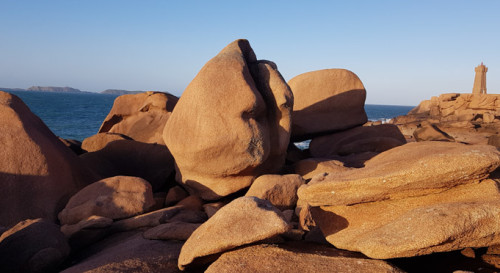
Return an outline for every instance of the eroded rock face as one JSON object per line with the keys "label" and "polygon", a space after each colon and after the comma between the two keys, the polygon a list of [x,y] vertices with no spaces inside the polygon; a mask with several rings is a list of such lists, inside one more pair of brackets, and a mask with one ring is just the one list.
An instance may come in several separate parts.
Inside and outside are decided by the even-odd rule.
{"label": "eroded rock face", "polygon": [[137,177],[118,176],[104,179],[91,184],[80,191],[71,198],[65,208],[59,214],[59,219],[62,225],[70,224],[75,224],[93,215],[106,217],[112,219],[120,219],[142,214],[154,205],[153,193],[150,184],[143,179]]}
{"label": "eroded rock face", "polygon": [[122,134],[140,142],[164,144],[162,135],[164,126],[171,114],[179,98],[167,93],[149,91],[144,93],[124,95],[117,97],[110,112],[99,129],[99,133],[107,132],[112,133]]}
{"label": "eroded rock face", "polygon": [[270,272],[268,273],[281,272],[297,273],[308,272],[326,273],[333,272],[404,272],[384,261],[368,259],[357,253],[339,250],[330,247],[322,246],[317,244],[297,243],[289,243],[280,245],[259,245],[251,246],[225,253],[216,261],[209,266],[206,273],[245,272]]}
{"label": "eroded rock face", "polygon": [[47,219],[30,219],[22,221],[10,229],[4,232],[0,238],[0,272],[54,272],[69,254],[70,248],[64,236],[59,230],[59,226],[48,220]]}
{"label": "eroded rock face", "polygon": [[214,215],[197,229],[193,233],[186,242],[183,247],[179,256],[178,266],[182,270],[189,266],[208,262],[205,258],[212,255],[221,253],[234,248],[269,238],[284,233],[290,229],[290,227],[284,218],[283,214],[266,200],[262,200],[255,197],[240,197],[223,207]]}
{"label": "eroded rock face", "polygon": [[347,129],[363,124],[368,120],[364,109],[364,105],[366,96],[366,91],[360,79],[353,72],[343,69],[326,69],[304,73],[293,78],[288,83],[293,93],[295,100],[293,112],[292,139],[296,141],[308,139],[313,136]]}
{"label": "eroded rock face", "polygon": [[258,61],[247,40],[237,40],[230,44],[206,64],[185,90],[165,127],[164,139],[176,161],[177,173],[177,181],[181,183],[193,194],[200,196],[206,200],[214,200],[230,194],[249,186],[254,178],[260,174],[276,172],[283,166],[289,141],[291,123],[290,119],[293,102],[292,93],[278,71],[274,63],[267,61]]}
{"label": "eroded rock face", "polygon": [[483,145],[466,145],[458,143],[444,142],[420,142],[416,143],[409,143],[389,150],[374,157],[365,163],[366,167],[331,174],[319,181],[312,180],[309,184],[302,186],[298,191],[299,198],[313,206],[330,205],[350,205],[359,203],[379,201],[389,199],[397,199],[439,192],[449,189],[461,184],[477,182],[485,178],[500,165],[500,154],[493,146]]}
{"label": "eroded rock face", "polygon": [[444,192],[409,198],[365,203],[351,206],[328,206],[316,207],[311,209],[314,220],[330,243],[339,248],[355,251],[359,251],[372,258],[381,259],[418,256],[438,252],[444,252],[458,250],[467,247],[482,247],[497,244],[500,240],[499,232],[500,228],[500,195],[497,183],[492,180],[485,180],[478,184],[471,184],[461,185]]}
{"label": "eroded rock face", "polygon": [[78,157],[57,138],[38,117],[34,115],[18,97],[4,92],[0,92],[0,141],[1,145],[0,160],[0,206],[5,209],[0,209],[0,226],[9,227],[25,219],[43,218],[55,220],[69,198],[80,189],[97,179],[83,166]]}

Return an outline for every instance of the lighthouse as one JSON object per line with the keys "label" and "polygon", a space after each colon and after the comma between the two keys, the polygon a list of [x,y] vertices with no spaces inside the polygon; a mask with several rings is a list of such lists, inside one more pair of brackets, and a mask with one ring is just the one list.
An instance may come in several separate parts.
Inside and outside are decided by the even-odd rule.
{"label": "lighthouse", "polygon": [[489,69],[481,62],[480,66],[475,67],[475,76],[473,88],[472,94],[485,94],[487,93],[486,84],[486,73]]}

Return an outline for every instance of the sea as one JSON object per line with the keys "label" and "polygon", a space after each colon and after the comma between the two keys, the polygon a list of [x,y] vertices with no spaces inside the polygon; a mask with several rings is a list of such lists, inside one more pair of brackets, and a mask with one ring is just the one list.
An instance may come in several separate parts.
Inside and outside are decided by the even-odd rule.
{"label": "sea", "polygon": [[[107,115],[112,107],[114,101],[119,95],[108,94],[86,93],[61,93],[30,91],[11,91],[10,93],[14,94],[21,98],[34,114],[40,117],[49,128],[58,136],[67,139],[82,140],[97,133],[104,119]],[[365,109],[369,120],[376,121],[380,120],[386,122],[394,117],[407,114],[415,106],[378,105],[366,104]]]}

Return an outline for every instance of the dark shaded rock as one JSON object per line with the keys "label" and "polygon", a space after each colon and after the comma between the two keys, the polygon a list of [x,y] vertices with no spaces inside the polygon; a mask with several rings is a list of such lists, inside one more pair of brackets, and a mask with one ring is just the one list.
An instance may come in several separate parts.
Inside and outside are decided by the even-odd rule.
{"label": "dark shaded rock", "polygon": [[167,147],[163,145],[143,143],[131,140],[117,140],[111,142],[101,149],[95,152],[90,152],[80,156],[83,162],[91,169],[98,173],[102,178],[106,178],[120,175],[123,176],[130,176],[141,177],[151,184],[155,192],[160,190],[164,187],[168,186],[169,176],[174,172],[174,160]]}
{"label": "dark shaded rock", "polygon": [[46,219],[31,219],[20,222],[16,225],[2,234],[0,238],[0,272],[47,272],[56,270],[68,255],[71,250],[64,236],[59,230],[59,226]]}

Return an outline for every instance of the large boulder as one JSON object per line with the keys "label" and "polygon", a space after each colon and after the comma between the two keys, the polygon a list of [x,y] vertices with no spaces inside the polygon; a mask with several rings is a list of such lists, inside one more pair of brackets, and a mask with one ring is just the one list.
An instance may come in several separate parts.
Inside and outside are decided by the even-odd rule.
{"label": "large boulder", "polygon": [[99,133],[105,132],[123,134],[137,141],[149,143],[153,143],[164,144],[162,135],[165,124],[169,118],[174,107],[179,98],[167,93],[149,91],[144,93],[123,95],[116,98],[112,108],[99,129]]}
{"label": "large boulder", "polygon": [[44,218],[55,221],[59,212],[72,195],[85,186],[97,180],[83,165],[79,158],[57,138],[37,116],[33,114],[25,104],[16,96],[0,91],[0,143],[2,143],[0,151],[0,208],[0,226],[9,227],[25,219]]}
{"label": "large boulder", "polygon": [[148,210],[154,203],[153,195],[151,187],[149,183],[143,179],[137,177],[117,176],[95,182],[84,188],[72,197],[64,209],[59,214],[59,219],[62,225],[70,224],[75,224],[93,215],[106,217],[112,219],[122,219],[141,214]]}
{"label": "large boulder", "polygon": [[122,140],[116,140],[109,143],[103,148],[97,151],[83,154],[80,157],[85,164],[102,178],[106,178],[120,175],[141,177],[151,184],[155,192],[165,187],[169,183],[168,179],[174,170],[174,160],[169,150],[165,145],[146,143],[126,139]]}
{"label": "large boulder", "polygon": [[177,172],[176,180],[181,183],[193,194],[201,196],[204,200],[214,200],[248,187],[256,176],[261,174],[277,172],[284,164],[290,136],[291,114],[293,103],[293,96],[288,86],[278,71],[275,64],[268,61],[258,61],[248,41],[244,40],[236,40],[230,44],[206,64],[185,90],[167,123],[164,130],[164,139],[176,161]]}
{"label": "large boulder", "polygon": [[328,241],[336,247],[353,251],[358,251],[372,258],[383,259],[424,255],[436,252],[445,252],[462,249],[468,247],[484,247],[500,243],[500,194],[497,182],[490,180],[485,180],[478,184],[469,184],[461,185],[440,193],[402,199],[363,203],[349,206],[327,206],[315,207],[311,209],[314,221],[318,225]]}
{"label": "large boulder", "polygon": [[293,273],[314,272],[318,273],[341,272],[404,272],[384,261],[368,259],[358,253],[344,251],[316,244],[296,243],[289,243],[280,245],[266,245],[266,244],[250,246],[225,253],[216,261],[210,265],[205,272],[210,273],[233,273],[231,272],[250,273],[256,272],[263,273],[267,273],[282,272]]}
{"label": "large boulder", "polygon": [[268,200],[262,200],[255,197],[240,197],[223,207],[214,215],[197,229],[193,233],[185,243],[179,256],[178,266],[182,270],[191,265],[207,263],[207,256],[213,257],[226,251],[237,247],[270,238],[288,231],[290,227],[281,212],[270,204]]}
{"label": "large boulder", "polygon": [[405,137],[401,133],[397,126],[390,124],[381,124],[383,125],[367,126],[362,126],[332,134],[313,138],[309,146],[309,150],[312,157],[321,158],[330,158],[334,156],[343,156],[366,152],[375,152],[379,153],[406,143]]}
{"label": "large boulder", "polygon": [[343,130],[364,124],[367,120],[367,116],[364,109],[364,105],[366,96],[366,91],[361,81],[353,72],[343,69],[324,69],[305,73],[292,78],[288,83],[293,93],[295,100],[293,111],[292,126],[292,139],[295,141],[308,139],[316,135]]}
{"label": "large boulder", "polygon": [[59,226],[48,220],[39,218],[40,219],[30,219],[22,221],[10,229],[4,232],[0,237],[0,272],[54,272],[58,267],[70,253],[70,248],[63,233],[59,230]]}
{"label": "large boulder", "polygon": [[500,153],[493,146],[485,145],[468,145],[451,142],[417,142],[403,145],[384,152],[367,161],[364,168],[347,170],[342,172],[332,173],[320,181],[313,180],[308,184],[301,187],[298,191],[299,198],[314,206],[329,205],[347,205],[391,199],[399,199],[414,196],[419,196],[444,191],[461,184],[477,182],[485,178],[500,165]]}

